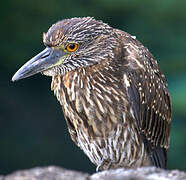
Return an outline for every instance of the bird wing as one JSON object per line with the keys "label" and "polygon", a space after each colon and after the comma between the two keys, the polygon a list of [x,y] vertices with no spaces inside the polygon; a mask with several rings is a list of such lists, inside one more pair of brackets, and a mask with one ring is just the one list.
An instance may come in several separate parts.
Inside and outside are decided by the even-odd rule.
{"label": "bird wing", "polygon": [[138,131],[151,158],[153,165],[164,168],[166,167],[167,155],[167,150],[169,147],[170,125],[171,117],[171,111],[170,98],[167,87],[165,79],[160,70],[157,64],[151,54],[147,51],[150,54],[145,54],[148,56],[138,57],[139,63],[141,59],[143,62],[145,57],[147,61],[148,61],[150,65],[148,68],[152,70],[147,70],[140,67],[132,70],[129,68],[127,72],[127,76],[129,80],[130,84],[127,88],[130,106],[134,116]]}

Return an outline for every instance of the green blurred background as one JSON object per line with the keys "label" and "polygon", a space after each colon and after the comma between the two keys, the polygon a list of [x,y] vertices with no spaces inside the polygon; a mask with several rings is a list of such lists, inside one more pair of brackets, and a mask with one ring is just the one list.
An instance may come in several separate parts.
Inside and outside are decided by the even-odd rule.
{"label": "green blurred background", "polygon": [[0,174],[6,174],[16,170],[39,166],[56,165],[81,171],[94,172],[95,168],[79,148],[74,145],[69,136],[60,106],[50,89],[51,78],[37,75],[15,83],[10,82],[12,76],[22,64],[41,51],[44,47],[42,41],[42,33],[46,31],[52,24],[59,20],[76,16],[92,16],[107,23],[116,28],[121,29],[133,35],[147,47],[159,62],[159,64],[167,79],[172,100],[173,110],[173,115],[171,135],[171,147],[169,153],[168,169],[176,168],[182,170],[186,170],[186,83],[186,0],[92,0],[69,0],[65,1],[61,0],[7,0],[1,2],[0,23],[0,96]]}

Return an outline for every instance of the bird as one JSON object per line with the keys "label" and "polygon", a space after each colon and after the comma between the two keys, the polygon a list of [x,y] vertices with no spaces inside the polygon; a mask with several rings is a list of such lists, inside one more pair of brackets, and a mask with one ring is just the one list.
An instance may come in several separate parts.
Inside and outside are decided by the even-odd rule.
{"label": "bird", "polygon": [[96,165],[98,171],[123,167],[127,169],[149,166],[154,166],[160,168],[166,168],[167,160],[167,155],[170,144],[171,102],[167,83],[164,75],[161,71],[153,55],[135,37],[124,31],[112,27],[100,20],[97,20],[93,17],[73,17],[75,18],[64,19],[53,24],[49,29],[47,33],[43,33],[43,42],[46,48],[44,50],[24,64],[13,76],[12,81],[16,81],[39,73],[52,77],[51,88],[62,107],[69,134],[74,142],[88,157],[92,163]]}

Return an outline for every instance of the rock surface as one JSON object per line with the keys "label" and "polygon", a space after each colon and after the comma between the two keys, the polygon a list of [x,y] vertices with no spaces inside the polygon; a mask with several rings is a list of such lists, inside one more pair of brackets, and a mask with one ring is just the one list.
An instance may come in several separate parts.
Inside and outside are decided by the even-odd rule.
{"label": "rock surface", "polygon": [[150,167],[134,169],[127,170],[122,168],[118,169],[99,172],[92,175],[85,173],[69,170],[64,169],[59,167],[51,166],[47,167],[41,168],[35,168],[28,170],[21,170],[5,176],[0,176],[0,180],[186,180],[186,173],[176,170],[168,171],[160,169],[154,167]]}

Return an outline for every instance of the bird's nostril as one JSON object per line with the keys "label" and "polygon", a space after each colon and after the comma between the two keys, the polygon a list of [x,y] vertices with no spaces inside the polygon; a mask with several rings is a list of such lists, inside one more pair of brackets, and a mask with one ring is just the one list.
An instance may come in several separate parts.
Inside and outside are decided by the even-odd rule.
{"label": "bird's nostril", "polygon": [[49,48],[44,49],[39,55],[38,55],[40,59],[43,59],[48,57],[51,53],[51,49]]}
{"label": "bird's nostril", "polygon": [[44,54],[41,58],[43,59],[49,56],[50,54],[50,52],[48,52]]}

